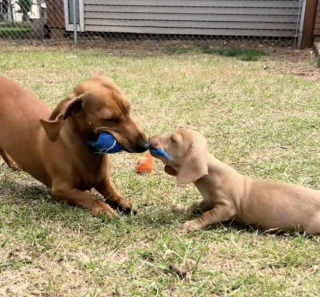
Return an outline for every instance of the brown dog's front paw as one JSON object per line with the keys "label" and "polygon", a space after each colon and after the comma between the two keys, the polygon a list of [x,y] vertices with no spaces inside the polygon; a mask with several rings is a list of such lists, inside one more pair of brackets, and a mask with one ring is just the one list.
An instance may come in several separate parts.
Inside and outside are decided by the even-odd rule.
{"label": "brown dog's front paw", "polygon": [[117,215],[115,211],[108,205],[104,203],[101,201],[97,201],[96,205],[95,206],[92,210],[92,213],[96,216],[101,215],[99,214],[104,214],[108,216],[109,218],[113,217]]}
{"label": "brown dog's front paw", "polygon": [[185,222],[181,227],[182,230],[186,232],[191,232],[196,230],[201,229],[201,226],[197,220],[192,220]]}
{"label": "brown dog's front paw", "polygon": [[17,166],[13,166],[15,167],[11,167],[11,170],[15,172],[20,171],[22,170]]}
{"label": "brown dog's front paw", "polygon": [[15,171],[20,171],[21,170],[19,166],[15,163],[12,163],[12,165],[11,163],[9,167],[12,171],[17,172]]}
{"label": "brown dog's front paw", "polygon": [[117,210],[121,213],[125,215],[134,214],[134,216],[137,212],[137,211],[132,209],[132,203],[128,200],[122,197],[115,201],[110,201],[109,204],[112,208]]}

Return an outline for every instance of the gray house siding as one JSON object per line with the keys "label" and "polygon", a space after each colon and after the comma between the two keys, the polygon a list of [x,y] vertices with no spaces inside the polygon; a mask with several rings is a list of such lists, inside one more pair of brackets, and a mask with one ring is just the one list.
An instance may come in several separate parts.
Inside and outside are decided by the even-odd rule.
{"label": "gray house siding", "polygon": [[218,35],[241,36],[260,36],[291,37],[296,36],[301,12],[301,3],[299,0],[283,1],[248,1],[244,0],[238,1],[219,0],[215,1],[207,0],[106,0],[83,0],[84,6],[84,27],[85,31],[105,32],[126,32],[135,33],[168,34]]}

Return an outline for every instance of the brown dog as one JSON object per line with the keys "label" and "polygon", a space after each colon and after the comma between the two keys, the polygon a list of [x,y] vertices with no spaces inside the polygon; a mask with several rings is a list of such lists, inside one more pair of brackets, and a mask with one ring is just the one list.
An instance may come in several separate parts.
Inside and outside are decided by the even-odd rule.
{"label": "brown dog", "polygon": [[[218,160],[208,153],[205,136],[192,130],[183,129],[168,137],[156,137],[150,139],[150,148],[164,149],[173,160],[169,161],[163,157],[159,158],[165,163],[165,171],[169,174],[176,176],[179,183],[194,183],[197,188],[203,196],[203,200],[195,203],[186,210],[192,212],[199,210],[204,212],[201,217],[184,223],[182,228],[187,231],[197,230],[219,222],[234,220],[238,223],[256,225],[265,230],[302,231],[312,235],[320,233],[320,191],[318,191],[295,185],[258,181],[242,175],[232,168]],[[177,210],[185,210],[185,207],[177,206]]]}
{"label": "brown dog", "polygon": [[125,199],[113,188],[108,171],[108,156],[94,154],[87,145],[88,141],[97,139],[99,132],[110,132],[127,152],[142,152],[148,149],[148,142],[145,136],[130,115],[130,104],[116,84],[107,78],[99,77],[92,78],[76,87],[73,93],[59,104],[53,111],[29,92],[4,77],[0,77],[0,154],[9,167],[15,170],[19,168],[27,172],[52,190],[52,195],[64,199],[70,204],[86,208],[96,215],[102,212],[112,217],[114,210],[86,190],[94,188],[104,196],[112,207],[125,211],[131,211],[131,202]]}

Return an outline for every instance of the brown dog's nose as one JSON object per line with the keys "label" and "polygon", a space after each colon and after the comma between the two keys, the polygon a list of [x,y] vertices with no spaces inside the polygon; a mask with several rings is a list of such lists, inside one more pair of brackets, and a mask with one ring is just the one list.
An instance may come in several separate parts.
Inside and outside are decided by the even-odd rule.
{"label": "brown dog's nose", "polygon": [[149,149],[149,142],[147,141],[142,141],[140,142],[136,145],[135,150],[136,152],[140,153],[144,152]]}
{"label": "brown dog's nose", "polygon": [[134,148],[133,146],[134,152],[140,153],[144,152],[149,149],[149,141],[144,133],[138,134],[134,142]]}

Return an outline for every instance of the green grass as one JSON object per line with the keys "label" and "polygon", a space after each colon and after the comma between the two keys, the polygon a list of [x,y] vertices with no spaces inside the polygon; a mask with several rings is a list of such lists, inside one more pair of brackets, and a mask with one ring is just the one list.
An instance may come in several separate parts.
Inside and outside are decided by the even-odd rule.
{"label": "green grass", "polygon": [[193,48],[185,47],[187,48],[177,47],[168,47],[167,49],[168,53],[175,54],[197,54],[195,53],[211,54],[226,57],[231,57],[244,61],[255,61],[259,60],[263,56],[267,55],[265,51],[255,49],[239,48],[232,48],[228,47],[218,48],[211,48],[207,46],[202,46],[201,48],[195,49],[197,48]]}
{"label": "green grass", "polygon": [[254,49],[228,48],[223,48],[215,50],[213,50],[208,47],[203,47],[202,50],[203,53],[207,53],[216,54],[225,57],[234,57],[240,60],[245,61],[256,61],[261,57],[266,55],[264,51]]}
{"label": "green grass", "polygon": [[31,30],[30,28],[16,27],[0,27],[0,38],[4,38],[19,39],[28,39],[30,38]]}
{"label": "green grass", "polygon": [[[199,199],[199,195],[192,185],[178,185],[172,177],[165,175],[162,164],[157,162],[154,174],[141,176],[135,174],[134,165],[140,155],[122,154],[112,156],[111,172],[117,189],[125,196],[131,199],[138,210],[138,215],[110,220],[94,217],[86,211],[54,202],[45,188],[25,173],[11,173],[4,164],[0,168],[0,296],[244,296],[318,296],[320,275],[317,268],[320,238],[308,238],[302,235],[273,235],[261,233],[257,229],[231,225],[220,225],[208,230],[183,235],[178,228],[187,218],[171,211],[172,204],[179,203],[187,204]],[[148,135],[166,134],[181,126],[195,128],[208,138],[210,151],[219,159],[231,165],[241,172],[255,178],[295,183],[318,189],[320,180],[319,86],[317,82],[282,73],[284,68],[293,69],[300,67],[313,71],[312,58],[305,54],[297,63],[284,55],[277,57],[273,55],[264,56],[254,63],[217,55],[209,55],[198,51],[172,55],[120,57],[93,50],[58,51],[32,48],[8,47],[0,54],[0,70],[2,74],[26,87],[52,107],[68,95],[78,83],[95,74],[106,75],[114,79],[132,101],[134,113]],[[181,280],[166,268],[172,263],[186,269],[189,273],[187,280]]]}
{"label": "green grass", "polygon": [[200,52],[199,49],[189,48],[184,48],[173,46],[167,48],[167,52],[173,54],[181,54],[196,53]]}

